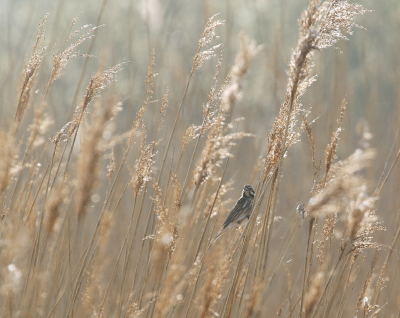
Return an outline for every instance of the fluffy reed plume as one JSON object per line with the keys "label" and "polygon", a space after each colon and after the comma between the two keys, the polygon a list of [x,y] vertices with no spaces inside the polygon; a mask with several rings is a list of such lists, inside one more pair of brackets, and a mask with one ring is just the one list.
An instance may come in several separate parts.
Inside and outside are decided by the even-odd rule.
{"label": "fluffy reed plume", "polygon": [[[216,263],[218,269],[213,276],[211,276],[212,280],[212,284],[213,288],[209,293],[210,302],[209,306],[210,310],[214,315],[218,315],[218,305],[220,301],[223,297],[224,289],[225,284],[229,281],[229,273],[230,267],[232,263],[231,258],[233,251],[233,247],[232,245],[230,250],[229,250],[223,255],[218,259],[218,262],[213,261],[211,258],[205,261],[209,264],[212,263]],[[217,251],[217,253],[221,253],[221,250]],[[223,249],[223,247],[220,248]]]}
{"label": "fluffy reed plume", "polygon": [[[215,68],[214,83],[209,92],[207,103],[203,105],[203,124],[198,128],[200,131],[197,137],[198,139],[208,130],[207,140],[202,152],[201,157],[194,173],[193,182],[198,187],[212,176],[216,175],[215,169],[221,165],[223,159],[231,157],[230,149],[235,145],[234,140],[252,136],[251,134],[241,132],[227,133],[227,125],[225,120],[225,114],[222,110],[223,106],[222,97],[229,87],[231,83],[231,74],[225,79],[219,88],[217,88],[217,81],[222,60],[222,50]],[[193,134],[196,128],[194,128],[188,132]],[[219,102],[219,107],[217,107]]]}
{"label": "fluffy reed plume", "polygon": [[[320,169],[320,163],[318,166],[315,160],[315,147],[314,138],[312,132],[311,123],[309,123],[306,117],[304,115],[302,124],[307,134],[308,139],[310,144],[311,154],[311,158],[313,166],[313,170],[314,180],[318,179],[317,178],[317,175]],[[314,190],[315,189],[312,189],[312,193]]]}
{"label": "fluffy reed plume", "polygon": [[257,54],[261,50],[261,46],[256,47],[255,41],[248,38],[243,34],[245,33],[240,33],[240,49],[235,58],[235,62],[230,72],[230,79],[231,83],[226,87],[222,95],[221,102],[221,108],[223,112],[227,113],[231,112],[234,103],[242,98],[243,80],[244,75],[246,74],[250,66],[251,61]]}
{"label": "fluffy reed plume", "polygon": [[116,166],[115,161],[114,151],[112,149],[109,156],[109,163],[107,167],[107,177],[110,184],[111,176],[112,176]]}
{"label": "fluffy reed plume", "polygon": [[203,296],[202,302],[199,306],[199,317],[206,317],[210,316],[211,312],[211,306],[212,298],[211,293],[213,289],[212,278],[212,276],[215,272],[215,266],[213,265],[212,264],[208,270],[210,275],[207,276],[203,287],[201,293]]}
{"label": "fluffy reed plume", "polygon": [[[322,236],[319,246],[319,253],[317,256],[322,266],[328,266],[323,260],[323,250],[326,239],[331,240],[334,226],[337,221],[336,212],[340,219],[345,219],[345,229],[340,244],[340,251],[334,268],[338,270],[338,266],[345,255],[349,257],[350,263],[352,267],[357,257],[366,249],[373,249],[378,250],[382,249],[382,245],[374,241],[372,234],[377,231],[384,231],[385,229],[380,223],[375,215],[375,210],[374,205],[377,198],[368,196],[366,192],[365,180],[362,175],[362,171],[368,166],[368,162],[375,156],[373,150],[358,150],[346,160],[333,165],[331,171],[335,170],[335,175],[326,183],[325,187],[312,198],[310,200],[308,207],[308,215],[313,219],[323,215],[327,215],[323,229]],[[320,306],[326,294],[327,287],[332,285],[332,278],[335,272],[328,277],[324,290],[318,298],[318,302],[312,306],[314,308],[313,317],[321,310]],[[333,297],[327,307],[328,313],[333,303],[334,299]],[[348,262],[342,265],[343,271]],[[345,218],[341,217],[344,213]]]}
{"label": "fluffy reed plume", "polygon": [[26,153],[30,153],[33,150],[44,144],[46,140],[46,134],[50,128],[54,123],[53,119],[48,115],[43,113],[44,107],[41,107],[35,110],[33,123],[29,126],[28,131],[30,131],[30,135],[27,142]]}
{"label": "fluffy reed plume", "polygon": [[[68,132],[68,139],[71,137],[78,127],[82,120],[86,112],[89,105],[94,99],[100,95],[101,91],[105,89],[107,85],[114,81],[116,75],[122,68],[125,63],[120,63],[106,70],[102,70],[96,73],[91,79],[86,89],[86,93],[81,103],[75,108],[73,119],[71,123],[70,122],[71,126]],[[111,116],[104,119],[107,120],[111,117],[112,113],[112,107],[103,115]],[[116,106],[115,104],[111,106]]]}
{"label": "fluffy reed plume", "polygon": [[156,134],[162,129],[165,118],[166,112],[169,105],[168,100],[169,89],[167,88],[165,93],[164,94],[162,99],[162,103],[159,112],[157,122],[156,130]]}
{"label": "fluffy reed plume", "polygon": [[63,128],[59,130],[53,139],[53,143],[55,148],[57,148],[62,137],[66,136],[68,141],[76,131],[85,115],[88,107],[93,100],[100,95],[101,91],[105,89],[108,84],[115,80],[115,76],[122,68],[125,63],[120,63],[106,70],[101,70],[96,73],[91,79],[86,89],[85,95],[81,103],[77,105],[75,109],[72,121],[65,124]]}
{"label": "fluffy reed plume", "polygon": [[224,24],[224,21],[218,20],[213,19],[218,15],[214,15],[208,19],[207,23],[198,44],[198,50],[194,58],[191,72],[192,74],[197,70],[202,67],[204,61],[208,60],[215,56],[215,50],[221,46],[221,44],[218,44],[208,49],[206,49],[211,42],[218,37],[215,32],[216,28]]}
{"label": "fluffy reed plume", "polygon": [[136,318],[141,317],[144,312],[148,309],[148,306],[143,307],[145,308],[139,309],[138,303],[131,303],[126,313],[126,318]]}
{"label": "fluffy reed plume", "polygon": [[327,268],[322,268],[319,272],[315,274],[315,276],[311,278],[311,281],[307,291],[307,294],[305,296],[305,301],[304,306],[306,314],[307,313],[312,313],[314,309],[317,304],[319,298],[322,293],[324,286],[326,278],[326,272]]}
{"label": "fluffy reed plume", "polygon": [[173,251],[176,244],[176,225],[171,222],[170,212],[166,206],[164,205],[161,190],[155,180],[153,180],[153,187],[155,191],[155,195],[152,199],[154,203],[154,207],[157,217],[158,222],[156,232],[156,240],[161,243],[163,247],[167,250],[170,256]]}
{"label": "fluffy reed plume", "polygon": [[283,152],[291,145],[297,142],[299,137],[299,132],[295,129],[298,115],[302,110],[300,101],[300,97],[305,93],[306,88],[312,84],[316,80],[315,77],[309,77],[313,66],[311,59],[312,52],[315,48],[314,43],[317,37],[316,31],[309,31],[306,36],[301,37],[297,46],[292,55],[288,70],[289,80],[287,88],[285,100],[276,118],[271,131],[267,135],[268,144],[267,155],[263,172],[264,178],[268,178],[277,166],[281,158]]}
{"label": "fluffy reed plume", "polygon": [[[81,218],[90,199],[98,178],[98,165],[101,154],[101,143],[106,124],[112,119],[115,114],[115,107],[118,107],[118,103],[111,99],[107,101],[102,110],[100,104],[95,105],[95,111],[92,117],[92,123],[88,130],[87,134],[83,139],[81,151],[78,158],[77,177],[77,188],[76,207],[77,215]],[[114,74],[113,72],[109,73],[98,72],[92,79],[88,87],[86,96],[90,95],[92,97],[98,94],[100,87],[104,87],[107,81],[110,81],[113,76],[105,75],[106,74]],[[77,116],[73,122],[71,129],[77,128],[79,122]],[[90,100],[85,97],[85,101],[90,101]],[[85,102],[82,105],[88,104]]]}
{"label": "fluffy reed plume", "polygon": [[347,159],[333,165],[331,169],[331,173],[335,172],[326,184],[324,188],[309,200],[307,207],[308,216],[312,218],[319,216],[331,214],[338,212],[338,208],[344,208],[352,201],[353,197],[362,191],[364,186],[365,181],[359,173],[368,167],[369,163],[375,156],[375,151],[371,150],[361,151],[363,150],[358,150]]}
{"label": "fluffy reed plume", "polygon": [[211,177],[217,177],[216,169],[221,166],[223,159],[232,157],[230,150],[236,143],[233,141],[246,137],[252,137],[252,134],[242,132],[236,133],[226,133],[225,124],[221,117],[212,127],[207,137],[206,144],[202,152],[201,157],[195,171],[193,181],[198,187]]}
{"label": "fluffy reed plume", "polygon": [[58,221],[60,214],[60,210],[63,204],[67,201],[68,190],[64,185],[60,186],[60,184],[53,192],[49,199],[49,200],[46,206],[46,230],[48,234],[50,234],[58,230],[56,223]]}
{"label": "fluffy reed plume", "polygon": [[[182,205],[181,198],[182,188],[181,190],[181,185],[180,181],[176,175],[173,175],[172,178],[173,182],[172,186],[174,191],[173,190],[172,201],[172,215],[173,215],[178,218],[178,213]],[[174,222],[177,223],[179,222]]]}
{"label": "fluffy reed plume", "polygon": [[15,116],[15,121],[20,121],[28,105],[31,94],[31,92],[38,69],[42,61],[44,53],[47,47],[38,47],[44,39],[45,26],[48,14],[46,14],[38,26],[36,40],[33,46],[31,55],[30,60],[24,69],[21,90],[18,101]]}
{"label": "fluffy reed plume", "polygon": [[18,161],[18,150],[14,143],[13,137],[10,133],[6,133],[0,130],[0,159],[1,157],[0,164],[0,196],[6,190],[12,180],[13,176],[15,176],[22,168],[21,164]]}
{"label": "fluffy reed plume", "polygon": [[[174,237],[174,232],[173,225],[170,221],[169,212],[168,208],[164,204],[161,190],[155,180],[152,180],[153,186],[155,192],[152,198],[154,209],[157,219],[154,238],[154,243],[150,253],[150,260],[153,265],[151,271],[150,276],[147,277],[147,284],[150,288],[151,284],[157,291],[162,285],[162,281],[165,269],[175,248],[176,241],[176,237]],[[152,292],[149,291],[148,297],[151,299],[154,297]]]}
{"label": "fluffy reed plume", "polygon": [[[226,194],[233,189],[235,183],[233,179],[229,181],[220,185],[219,190],[216,196],[210,197],[204,210],[207,211],[203,214],[203,218],[214,217],[218,215],[225,215],[230,211],[228,206],[232,204],[234,200],[226,199]],[[197,209],[202,209],[201,205],[204,206],[204,202],[200,202],[203,204],[198,204]]]}
{"label": "fluffy reed plume", "polygon": [[[75,42],[66,47],[68,42],[73,38],[77,36],[82,31],[92,26],[90,25],[84,25],[77,30],[69,34],[64,43],[62,51],[58,55],[53,53],[53,66],[47,86],[47,90],[51,86],[54,81],[59,77],[62,71],[68,63],[70,59],[74,58],[80,55],[78,48],[82,43],[94,36],[94,33],[100,26],[90,28],[86,33],[82,34]],[[77,19],[75,18],[71,24],[71,30],[76,23]]]}
{"label": "fluffy reed plume", "polygon": [[356,305],[355,315],[357,316],[357,314],[361,314],[360,310],[361,312],[362,310],[362,317],[366,317],[375,309],[374,306],[370,305],[369,302],[369,297],[367,297],[371,294],[371,290],[368,290],[370,286],[371,281],[373,277],[373,272],[376,265],[376,263],[377,257],[375,256],[371,264],[371,267],[368,273],[361,291],[358,298]]}
{"label": "fluffy reed plume", "polygon": [[277,165],[281,157],[286,151],[289,146],[298,141],[299,133],[295,129],[298,114],[303,111],[300,99],[307,89],[316,79],[311,73],[314,65],[312,59],[315,50],[319,50],[333,45],[340,40],[348,40],[346,34],[351,34],[353,27],[359,27],[355,22],[355,15],[369,12],[357,4],[350,4],[346,1],[335,1],[322,3],[318,0],[310,0],[308,9],[303,14],[299,22],[300,27],[299,38],[297,46],[293,51],[291,57],[288,72],[288,82],[285,99],[271,131],[268,135],[268,153],[265,164],[264,171],[265,178],[270,175]]}
{"label": "fluffy reed plume", "polygon": [[372,234],[377,231],[384,231],[387,229],[382,226],[375,213],[375,203],[378,198],[368,196],[365,191],[361,190],[349,204],[349,213],[347,226],[349,234],[350,244],[351,242],[350,250],[354,258],[358,256],[364,249],[380,249],[384,246],[373,241]]}
{"label": "fluffy reed plume", "polygon": [[339,137],[340,133],[342,129],[341,124],[346,106],[346,102],[347,101],[343,100],[341,107],[340,115],[338,121],[337,120],[338,127],[335,132],[334,131],[331,138],[331,142],[327,147],[325,151],[325,180],[327,176],[333,162],[336,158],[336,154]]}
{"label": "fluffy reed plume", "polygon": [[324,252],[325,244],[328,240],[330,245],[331,242],[333,237],[335,224],[338,222],[337,213],[331,213],[333,214],[328,214],[325,218],[325,219],[322,231],[322,236],[317,245],[319,252],[317,255],[317,257],[321,265],[324,261]]}
{"label": "fluffy reed plume", "polygon": [[182,144],[180,154],[181,157],[186,147],[190,141],[199,136],[198,131],[199,133],[200,128],[199,126],[192,124],[186,129],[182,139]]}
{"label": "fluffy reed plume", "polygon": [[142,136],[140,150],[140,157],[136,160],[132,177],[132,183],[134,190],[134,194],[135,200],[141,190],[144,186],[146,182],[150,180],[150,175],[152,170],[151,170],[153,162],[153,154],[154,142],[152,142],[146,146],[146,131],[143,123],[142,125]]}
{"label": "fluffy reed plume", "polygon": [[175,248],[168,266],[163,283],[159,291],[158,297],[155,306],[155,311],[153,316],[156,318],[160,318],[165,316],[181,304],[184,299],[183,295],[189,279],[198,273],[201,263],[198,259],[192,264],[188,266],[185,261],[187,252],[187,246],[188,242],[181,234],[176,241]]}
{"label": "fluffy reed plume", "polygon": [[129,133],[129,137],[127,141],[127,147],[125,151],[123,162],[124,163],[130,150],[132,144],[135,140],[137,136],[138,130],[143,117],[146,111],[148,103],[151,101],[153,92],[154,80],[156,74],[154,69],[155,67],[155,53],[153,49],[151,56],[150,63],[146,76],[145,81],[146,95],[141,107],[137,113],[135,120]]}
{"label": "fluffy reed plume", "polygon": [[[162,174],[166,160],[177,125],[185,100],[191,80],[196,70],[202,67],[204,61],[211,59],[215,54],[215,50],[221,46],[221,43],[207,50],[204,49],[217,37],[215,31],[217,27],[223,25],[224,21],[216,20],[218,21],[213,21],[216,15],[213,15],[208,21],[198,43],[198,48],[193,60],[191,71],[186,86],[175,120],[162,163],[160,171],[160,177]],[[199,128],[192,124],[185,133],[182,145],[181,153],[178,160],[178,166],[179,166],[183,151],[187,144]],[[222,57],[222,49],[221,54],[217,64],[214,79],[214,84],[209,94],[213,95],[213,90],[215,89],[218,72]],[[199,139],[198,140],[189,166],[190,168],[197,148]],[[187,178],[185,178],[184,187],[185,187]],[[199,138],[202,134],[200,132]]]}

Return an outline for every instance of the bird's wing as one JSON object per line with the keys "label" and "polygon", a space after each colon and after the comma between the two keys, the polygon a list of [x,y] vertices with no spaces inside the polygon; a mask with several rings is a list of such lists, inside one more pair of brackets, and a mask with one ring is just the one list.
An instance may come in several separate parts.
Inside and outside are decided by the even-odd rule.
{"label": "bird's wing", "polygon": [[243,197],[241,197],[237,202],[235,206],[230,213],[225,221],[223,225],[223,229],[227,227],[239,217],[244,211],[248,209],[249,205],[249,200]]}

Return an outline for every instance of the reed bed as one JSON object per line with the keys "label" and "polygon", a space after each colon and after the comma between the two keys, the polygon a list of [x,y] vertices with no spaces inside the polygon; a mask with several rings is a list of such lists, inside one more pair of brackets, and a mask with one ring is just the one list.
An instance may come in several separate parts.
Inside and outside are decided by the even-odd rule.
{"label": "reed bed", "polygon": [[[370,102],[346,87],[356,86],[346,74],[352,68],[344,66],[340,46],[358,36],[368,42],[368,33],[357,21],[362,17],[373,20],[374,13],[353,2],[310,0],[298,19],[298,27],[290,30],[292,51],[282,52],[283,23],[278,27],[275,40],[267,45],[241,32],[232,36],[233,8],[228,2],[225,14],[204,13],[207,18],[191,30],[197,37],[187,37],[182,29],[168,34],[176,49],[176,56],[170,56],[161,26],[157,25],[161,4],[147,2],[136,11],[143,16],[137,33],[130,24],[128,35],[142,35],[121,44],[121,53],[117,44],[108,48],[100,34],[109,27],[101,23],[107,13],[107,1],[103,1],[94,26],[80,24],[83,18],[74,19],[61,38],[56,37],[57,19],[49,26],[49,15],[43,15],[24,58],[10,56],[9,61],[21,66],[3,73],[3,104],[0,137],[0,188],[1,202],[0,243],[1,317],[396,317],[400,316],[398,249],[399,226],[398,176],[399,140],[395,128],[377,127]],[[215,242],[215,237],[239,196],[244,184],[251,184],[256,192],[249,221],[242,228],[228,230]],[[173,15],[166,4],[162,21],[167,30]],[[354,104],[367,109],[366,119],[355,112]],[[384,135],[385,129],[391,130],[391,140],[373,141]],[[8,83],[19,72],[18,89]],[[264,32],[261,16],[256,13],[260,35]],[[323,94],[325,85],[334,85],[333,93]],[[333,73],[329,55],[338,60]],[[367,83],[368,75],[357,80]],[[395,118],[388,124],[397,127]],[[280,54],[288,57],[285,65]],[[192,42],[189,50],[183,43]]]}

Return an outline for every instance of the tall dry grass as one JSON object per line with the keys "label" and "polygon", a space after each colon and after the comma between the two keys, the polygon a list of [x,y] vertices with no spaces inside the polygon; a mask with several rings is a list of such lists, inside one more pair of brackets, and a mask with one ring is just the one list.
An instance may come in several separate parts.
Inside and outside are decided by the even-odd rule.
{"label": "tall dry grass", "polygon": [[[60,48],[54,52],[50,69],[48,56],[54,43],[46,43],[47,15],[40,21],[29,59],[21,72],[20,87],[10,116],[2,121],[0,136],[0,188],[2,212],[0,227],[1,317],[400,317],[397,249],[400,230],[398,218],[385,213],[381,198],[394,178],[400,152],[392,139],[393,148],[382,156],[383,149],[371,146],[372,135],[366,122],[361,120],[357,128],[345,121],[352,106],[344,94],[328,100],[329,111],[304,101],[318,81],[314,68],[323,51],[343,40],[349,40],[359,15],[372,14],[360,5],[343,1],[310,1],[299,20],[298,38],[287,65],[286,90],[275,83],[273,100],[283,100],[272,121],[262,117],[268,105],[260,101],[255,114],[249,106],[238,112],[248,91],[249,72],[258,67],[263,48],[243,33],[238,34],[240,45],[235,54],[223,46],[223,15],[212,15],[207,21],[191,57],[186,76],[182,76],[175,67],[158,69],[158,61],[163,60],[162,39],[154,39],[149,28],[147,35],[149,41],[147,74],[141,79],[140,94],[119,95],[116,82],[133,63],[128,59],[106,67],[108,59],[101,55],[98,70],[87,78],[86,90],[82,88],[99,28],[86,25],[77,29],[75,18]],[[216,243],[212,242],[245,183],[252,183],[256,193],[251,216],[245,227],[225,233]],[[81,73],[73,73],[77,82],[70,110],[57,110],[57,104],[64,96],[57,87],[72,60],[83,57]],[[337,153],[349,136],[357,136],[358,147]],[[171,71],[170,83],[158,82],[159,75]],[[380,162],[386,162],[379,179],[373,173]],[[145,13],[148,28],[152,25],[152,10]],[[331,124],[320,127],[323,114],[331,119]],[[105,0],[97,19],[99,25],[104,12]],[[274,74],[278,83],[279,65],[275,65]],[[307,171],[307,178],[299,177],[300,171]],[[321,135],[331,135],[321,144]],[[80,54],[86,44],[88,54]],[[134,105],[132,118],[128,105]]]}

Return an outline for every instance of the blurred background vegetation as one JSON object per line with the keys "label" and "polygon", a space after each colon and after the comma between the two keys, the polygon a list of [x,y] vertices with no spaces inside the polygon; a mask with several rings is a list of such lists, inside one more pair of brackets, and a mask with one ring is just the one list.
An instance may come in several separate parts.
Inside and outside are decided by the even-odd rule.
{"label": "blurred background vegetation", "polygon": [[[80,50],[81,54],[92,54],[91,58],[80,57],[72,60],[54,85],[48,97],[49,111],[54,120],[53,133],[62,127],[83,95],[88,81],[100,66],[108,67],[123,61],[129,61],[114,84],[123,102],[123,115],[118,124],[118,132],[128,131],[144,98],[144,80],[150,60],[151,50],[155,50],[156,63],[155,96],[160,99],[168,86],[170,105],[168,112],[176,111],[183,94],[197,47],[197,41],[208,18],[217,13],[226,23],[219,32],[220,40],[224,45],[222,79],[229,71],[240,43],[238,34],[242,31],[262,46],[262,50],[255,58],[244,82],[243,97],[234,108],[232,119],[246,117],[239,130],[257,134],[259,138],[241,140],[234,150],[235,160],[240,162],[245,169],[228,171],[227,176],[242,184],[249,181],[249,175],[267,141],[262,137],[270,128],[283,99],[287,81],[286,62],[296,44],[298,29],[297,21],[308,1],[267,0],[186,1],[169,0],[165,1],[89,0],[85,1],[3,0],[1,4],[0,21],[2,32],[0,36],[0,80],[1,124],[5,125],[14,114],[24,66],[30,55],[39,19],[49,12],[46,35],[47,52],[37,80],[46,82],[52,67],[52,54],[61,50],[74,18],[79,17],[75,28],[86,24],[101,25],[93,39],[84,43]],[[348,103],[338,153],[339,159],[348,156],[359,145],[362,131],[367,127],[372,135],[371,146],[378,150],[378,157],[372,171],[375,181],[381,175],[392,144],[398,149],[400,141],[395,136],[400,125],[399,98],[400,37],[397,32],[400,28],[400,4],[396,1],[380,2],[365,0],[359,3],[373,12],[357,17],[357,23],[367,29],[355,29],[350,41],[341,41],[336,48],[329,48],[316,54],[315,62],[318,79],[308,90],[303,99],[304,108],[312,107],[312,118],[319,118],[312,126],[316,145],[316,158],[323,160],[325,147],[335,126],[342,100],[346,99]],[[283,215],[293,211],[293,201],[306,199],[312,184],[312,168],[307,140],[303,137],[303,142],[292,149],[296,154],[289,157],[283,183],[284,190],[279,204]],[[210,60],[194,77],[181,116],[189,123],[201,124],[201,105],[206,102],[215,63]],[[379,204],[385,205],[381,215],[392,214],[398,208],[400,198],[395,194],[399,186],[399,169],[395,169]],[[167,117],[167,130],[171,128],[173,116]],[[156,124],[154,119],[146,118],[147,124]],[[300,179],[301,183],[292,183],[293,178]],[[40,91],[36,91],[36,96],[42,96]]]}

